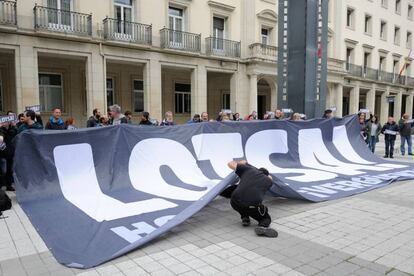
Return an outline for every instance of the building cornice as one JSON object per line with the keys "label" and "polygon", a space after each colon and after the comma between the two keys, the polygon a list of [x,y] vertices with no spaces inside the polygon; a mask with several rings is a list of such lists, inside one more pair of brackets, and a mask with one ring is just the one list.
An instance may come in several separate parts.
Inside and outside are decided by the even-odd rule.
{"label": "building cornice", "polygon": [[382,53],[386,55],[390,52],[389,51],[384,49],[378,49],[378,52]]}
{"label": "building cornice", "polygon": [[263,20],[271,21],[275,23],[277,22],[278,18],[277,14],[273,11],[269,9],[266,9],[257,14],[257,17]]}
{"label": "building cornice", "polygon": [[349,44],[356,45],[359,43],[358,41],[347,38],[346,37],[345,42]]}
{"label": "building cornice", "polygon": [[214,1],[210,0],[209,2],[208,0],[208,5],[211,7],[218,9],[224,10],[230,12],[234,11],[236,7],[229,5]]}
{"label": "building cornice", "polygon": [[362,47],[368,49],[372,50],[373,49],[376,47],[368,44],[363,44]]}

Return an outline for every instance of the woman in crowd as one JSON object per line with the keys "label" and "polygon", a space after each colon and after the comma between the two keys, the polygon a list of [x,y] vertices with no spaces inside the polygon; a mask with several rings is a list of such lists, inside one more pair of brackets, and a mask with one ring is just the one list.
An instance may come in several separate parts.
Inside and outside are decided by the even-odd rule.
{"label": "woman in crowd", "polygon": [[75,121],[73,117],[68,118],[65,122],[65,128],[68,130],[74,130],[78,128],[75,125]]}
{"label": "woman in crowd", "polygon": [[381,125],[378,121],[378,117],[375,115],[373,115],[370,120],[366,125],[366,136],[367,142],[371,151],[374,153],[375,151],[375,146],[378,141],[379,143],[379,135],[381,132]]}

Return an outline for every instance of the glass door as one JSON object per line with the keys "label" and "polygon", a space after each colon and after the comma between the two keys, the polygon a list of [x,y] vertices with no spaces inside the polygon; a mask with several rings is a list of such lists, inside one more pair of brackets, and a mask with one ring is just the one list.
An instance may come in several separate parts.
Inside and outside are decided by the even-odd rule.
{"label": "glass door", "polygon": [[47,0],[48,12],[48,19],[49,27],[57,30],[70,31],[72,28],[72,13],[71,15],[72,7],[72,0]]}
{"label": "glass door", "polygon": [[132,4],[132,0],[115,0],[114,4],[115,20],[116,18],[115,34],[116,38],[121,39],[129,39],[132,37],[133,33]]}
{"label": "glass door", "polygon": [[169,7],[169,28],[171,31],[171,33],[169,37],[169,41],[171,46],[181,46],[183,41],[182,33],[184,24],[183,11],[182,9],[171,7]]}
{"label": "glass door", "polygon": [[214,50],[218,50],[223,51],[224,49],[224,28],[225,20],[222,18],[217,17],[213,17],[213,38],[214,36],[213,48]]}

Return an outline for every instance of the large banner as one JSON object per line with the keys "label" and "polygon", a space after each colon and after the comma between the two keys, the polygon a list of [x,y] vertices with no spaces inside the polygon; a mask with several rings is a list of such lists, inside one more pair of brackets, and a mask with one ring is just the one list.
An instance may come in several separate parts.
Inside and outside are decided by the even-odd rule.
{"label": "large banner", "polygon": [[189,218],[212,200],[227,186],[235,183],[238,179],[227,166],[227,161],[245,159],[254,166],[267,168],[274,178],[272,193],[277,196],[308,200],[314,202],[339,198],[387,185],[393,180],[414,178],[414,168],[407,165],[377,158],[369,150],[360,136],[357,117],[348,117],[343,119],[300,121],[215,122],[169,127],[144,127],[128,125],[70,131],[27,131],[19,135],[16,150],[15,175],[18,200],[31,221],[57,260],[67,266],[83,268],[92,267],[133,250],[162,234]]}

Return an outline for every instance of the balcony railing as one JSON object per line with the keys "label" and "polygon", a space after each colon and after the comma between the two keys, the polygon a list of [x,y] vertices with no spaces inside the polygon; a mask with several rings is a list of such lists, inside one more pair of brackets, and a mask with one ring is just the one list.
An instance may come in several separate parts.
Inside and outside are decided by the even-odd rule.
{"label": "balcony railing", "polygon": [[274,61],[278,60],[277,59],[277,47],[259,43],[254,43],[249,46],[250,52],[251,57],[255,58],[259,58]]}
{"label": "balcony railing", "polygon": [[152,43],[152,26],[150,25],[142,24],[133,22],[123,21],[115,19],[109,18],[103,19],[104,31],[104,38],[108,40],[122,41],[126,41],[140,44],[151,45]]}
{"label": "balcony railing", "polygon": [[8,1],[0,0],[0,24],[3,25],[11,25],[16,26],[17,24],[17,15],[16,10],[17,6],[15,1]]}
{"label": "balcony railing", "polygon": [[356,77],[369,79],[371,80],[397,84],[402,85],[410,86],[414,87],[414,78],[403,75],[399,76],[399,74],[395,74],[390,72],[380,71],[379,70],[367,67],[363,67],[358,65],[347,63],[345,65],[345,69],[348,73],[348,74]]}
{"label": "balcony railing", "polygon": [[57,9],[40,6],[35,5],[34,10],[35,22],[35,29],[40,30],[46,30],[54,32],[68,33],[73,34],[91,36],[92,34],[92,14],[87,14],[79,13],[66,10]]}
{"label": "balcony railing", "polygon": [[207,38],[206,39],[206,52],[208,55],[212,55],[228,57],[236,58],[240,57],[240,42],[223,39],[214,37],[209,37]]}
{"label": "balcony railing", "polygon": [[161,41],[161,48],[165,48],[185,51],[190,52],[194,52],[196,53],[201,51],[201,35],[192,33],[174,30],[166,28],[160,29]]}

